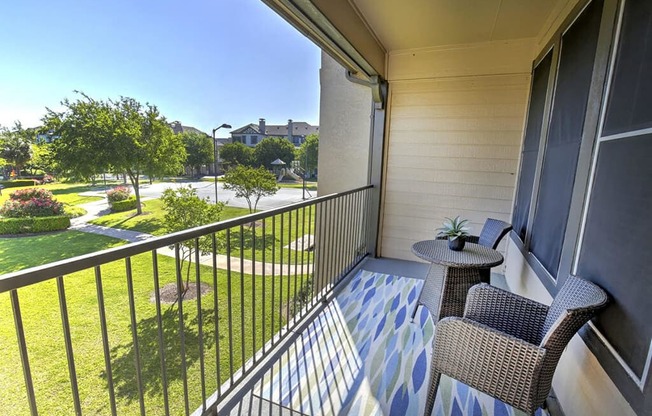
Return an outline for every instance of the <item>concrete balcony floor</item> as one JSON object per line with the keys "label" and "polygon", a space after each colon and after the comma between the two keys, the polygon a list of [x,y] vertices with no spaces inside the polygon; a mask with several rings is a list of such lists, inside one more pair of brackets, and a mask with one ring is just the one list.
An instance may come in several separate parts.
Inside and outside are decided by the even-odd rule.
{"label": "concrete balcony floor", "polygon": [[[315,319],[299,332],[293,342],[261,377],[254,381],[254,386],[232,410],[230,414],[299,415],[423,415],[429,384],[429,372],[434,324],[426,308],[420,307],[413,323],[410,318],[428,267],[420,263],[386,260],[369,260],[338,290],[333,300],[327,303]],[[520,415],[524,413],[443,375],[433,415],[480,415],[485,416]],[[546,415],[540,409],[536,415]]]}

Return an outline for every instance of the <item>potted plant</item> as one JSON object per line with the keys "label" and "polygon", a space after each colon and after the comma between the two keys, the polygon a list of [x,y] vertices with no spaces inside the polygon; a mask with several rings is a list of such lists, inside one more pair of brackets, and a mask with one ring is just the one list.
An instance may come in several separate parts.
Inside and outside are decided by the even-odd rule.
{"label": "potted plant", "polygon": [[463,250],[465,243],[465,239],[468,235],[469,228],[464,225],[469,221],[456,216],[455,219],[446,218],[441,228],[437,228],[438,236],[444,236],[448,238],[448,243],[450,250],[459,251]]}

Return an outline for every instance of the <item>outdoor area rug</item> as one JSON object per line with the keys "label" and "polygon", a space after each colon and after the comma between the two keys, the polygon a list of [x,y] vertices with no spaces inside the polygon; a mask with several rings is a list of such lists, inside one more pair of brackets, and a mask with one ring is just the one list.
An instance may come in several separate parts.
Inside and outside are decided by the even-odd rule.
{"label": "outdoor area rug", "polygon": [[[429,368],[434,325],[426,308],[420,307],[413,324],[409,320],[423,282],[421,280],[364,271],[357,274],[283,355],[274,366],[253,389],[253,394],[288,409],[310,415],[421,415],[424,411],[429,381]],[[519,416],[523,413],[444,375],[441,381],[433,415]],[[543,416],[540,410],[537,415]]]}

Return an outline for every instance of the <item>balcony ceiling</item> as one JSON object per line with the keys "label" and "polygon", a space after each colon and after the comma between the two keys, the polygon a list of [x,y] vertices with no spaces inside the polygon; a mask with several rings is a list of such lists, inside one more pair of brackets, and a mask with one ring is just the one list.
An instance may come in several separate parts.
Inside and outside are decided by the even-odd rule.
{"label": "balcony ceiling", "polygon": [[540,33],[551,14],[560,9],[560,5],[566,4],[570,0],[378,0],[350,0],[358,9],[362,17],[387,51],[448,45],[473,43],[535,37]]}

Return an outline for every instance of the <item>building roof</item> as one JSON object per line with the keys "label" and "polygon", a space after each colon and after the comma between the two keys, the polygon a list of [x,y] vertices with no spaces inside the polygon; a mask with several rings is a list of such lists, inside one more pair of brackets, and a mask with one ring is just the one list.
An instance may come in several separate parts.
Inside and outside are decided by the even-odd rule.
{"label": "building roof", "polygon": [[178,134],[186,132],[193,133],[201,134],[211,137],[208,134],[194,127],[182,125],[179,121],[175,121],[169,124],[171,128],[175,134]]}
{"label": "building roof", "polygon": [[253,129],[256,133],[260,134],[259,126],[256,124],[251,123],[244,126],[230,132],[230,134],[240,134],[245,133],[249,128]]}
{"label": "building roof", "polygon": [[[313,126],[305,122],[292,122],[292,135],[295,136],[308,136],[307,135],[319,133],[319,126]],[[265,135],[275,137],[285,137],[288,133],[288,125],[265,125]],[[251,123],[232,131],[230,135],[247,134],[248,130],[252,129],[255,134],[261,134],[261,132],[258,124]]]}

